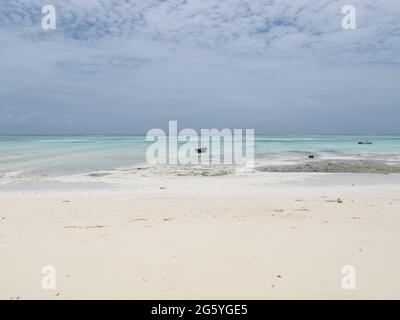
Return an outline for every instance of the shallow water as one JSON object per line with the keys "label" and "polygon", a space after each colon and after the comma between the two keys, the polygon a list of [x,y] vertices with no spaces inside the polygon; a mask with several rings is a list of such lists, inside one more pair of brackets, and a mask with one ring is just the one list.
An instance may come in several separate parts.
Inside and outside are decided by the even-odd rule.
{"label": "shallow water", "polygon": [[[112,170],[139,165],[146,165],[146,150],[151,143],[145,141],[145,136],[125,135],[83,135],[79,136],[65,135],[61,136],[0,136],[0,174],[11,175],[58,175],[87,173],[100,170]],[[255,157],[257,165],[289,165],[298,164],[308,161],[308,155],[313,154],[316,160],[335,159],[374,160],[395,163],[400,162],[400,135],[373,135],[369,136],[349,135],[284,135],[280,136],[264,135],[256,135],[255,140]],[[359,145],[357,141],[365,141],[366,139],[374,143],[370,145]]]}

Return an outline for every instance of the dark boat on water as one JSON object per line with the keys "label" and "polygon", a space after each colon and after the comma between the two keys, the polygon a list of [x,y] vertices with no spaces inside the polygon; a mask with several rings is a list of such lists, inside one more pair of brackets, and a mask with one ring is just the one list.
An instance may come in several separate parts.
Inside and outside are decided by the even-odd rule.
{"label": "dark boat on water", "polygon": [[207,152],[207,148],[205,147],[201,147],[203,148],[197,148],[195,149],[197,153],[203,153]]}

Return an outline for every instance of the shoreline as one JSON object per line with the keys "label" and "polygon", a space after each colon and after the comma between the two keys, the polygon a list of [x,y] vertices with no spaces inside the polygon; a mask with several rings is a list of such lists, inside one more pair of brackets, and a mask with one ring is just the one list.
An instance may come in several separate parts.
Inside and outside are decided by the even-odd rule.
{"label": "shoreline", "polygon": [[[218,174],[204,175],[192,175],[171,173],[161,175],[157,172],[152,172],[137,174],[130,172],[122,172],[118,171],[110,174],[88,175],[77,175],[54,177],[13,178],[0,180],[0,194],[48,192],[48,193],[93,192],[107,191],[112,192],[133,192],[144,195],[161,191],[178,193],[187,191],[185,185],[189,185],[192,193],[201,192],[209,186],[215,186],[213,192],[218,195],[222,190],[218,187],[221,183],[224,187],[223,192],[250,194],[249,193],[257,194],[266,190],[273,193],[284,188],[289,188],[295,190],[301,188],[337,187],[352,188],[364,188],[384,186],[390,188],[400,187],[400,173],[390,173],[386,174],[378,173],[316,172],[273,172],[259,171],[230,173],[225,175]],[[176,191],[166,188],[170,185],[176,187]],[[232,181],[232,186],[227,183]]]}
{"label": "shoreline", "polygon": [[247,173],[257,172],[308,173],[312,172],[325,173],[374,173],[381,174],[400,173],[400,160],[396,158],[383,159],[375,158],[352,157],[346,158],[321,158],[317,157],[313,159],[304,158],[293,160],[294,159],[269,160],[257,159],[253,167],[249,169],[242,164],[178,164],[150,165],[146,163],[140,163],[130,166],[111,168],[105,169],[87,170],[75,172],[57,172],[45,170],[35,171],[29,172],[22,169],[17,170],[0,172],[0,180],[6,178],[14,178],[18,179],[29,178],[52,178],[74,176],[84,176],[99,177],[121,173],[138,174],[147,173],[156,174],[160,176],[166,175],[189,176],[213,176],[237,174],[239,170],[247,169]]}

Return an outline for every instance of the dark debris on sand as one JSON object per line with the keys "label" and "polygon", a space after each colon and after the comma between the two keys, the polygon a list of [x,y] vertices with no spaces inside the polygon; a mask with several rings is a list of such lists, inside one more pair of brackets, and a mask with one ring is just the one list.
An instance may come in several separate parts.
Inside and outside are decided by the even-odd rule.
{"label": "dark debris on sand", "polygon": [[388,164],[380,161],[360,160],[322,160],[315,162],[306,162],[301,164],[291,165],[267,166],[257,167],[256,170],[264,172],[308,172],[331,173],[377,173],[381,174],[400,173],[400,164]]}

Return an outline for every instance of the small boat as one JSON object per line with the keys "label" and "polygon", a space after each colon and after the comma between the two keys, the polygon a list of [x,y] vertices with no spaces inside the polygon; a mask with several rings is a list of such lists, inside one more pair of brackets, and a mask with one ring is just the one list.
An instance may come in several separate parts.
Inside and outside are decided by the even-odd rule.
{"label": "small boat", "polygon": [[366,144],[369,145],[373,143],[367,140],[365,141],[359,141],[358,143],[359,145],[364,144]]}
{"label": "small boat", "polygon": [[197,148],[194,150],[198,153],[203,153],[207,152],[207,147],[203,147],[201,148]]}

